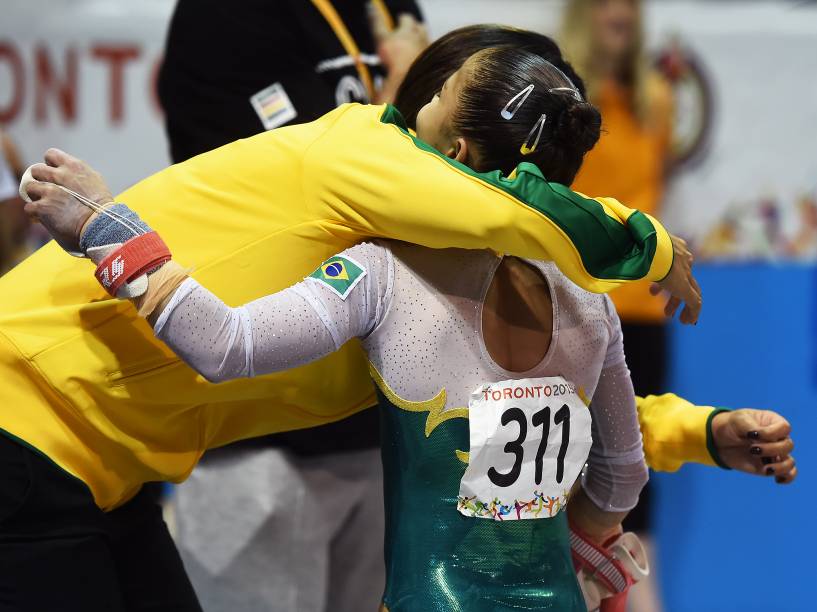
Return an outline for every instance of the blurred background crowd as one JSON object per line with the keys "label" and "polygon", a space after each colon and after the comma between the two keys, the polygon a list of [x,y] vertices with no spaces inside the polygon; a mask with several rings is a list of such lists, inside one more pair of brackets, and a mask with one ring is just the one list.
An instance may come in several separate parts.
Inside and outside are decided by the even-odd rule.
{"label": "blurred background crowd", "polygon": [[[690,331],[663,320],[661,298],[651,298],[644,286],[630,286],[614,294],[637,394],[674,391],[694,401],[777,409],[793,423],[801,477],[793,488],[692,466],[656,478],[628,526],[651,541],[657,580],[635,588],[631,609],[642,611],[753,610],[792,612],[815,609],[806,587],[817,575],[809,554],[816,544],[808,517],[817,503],[813,476],[817,455],[810,444],[817,376],[817,2],[710,0],[335,0],[33,0],[5,1],[0,11],[0,274],[43,243],[44,234],[25,220],[16,191],[21,172],[53,145],[88,160],[117,192],[162,167],[259,131],[311,120],[345,102],[390,102],[411,60],[434,38],[461,25],[489,22],[513,25],[553,35],[587,84],[590,99],[603,113],[603,137],[586,160],[573,188],[584,193],[611,196],[658,216],[693,245],[705,300],[701,323]],[[212,453],[186,484],[169,494],[180,548],[205,610],[375,610],[382,590],[382,527],[381,488],[376,415],[371,410],[330,428],[266,439]],[[308,524],[268,503],[282,488],[309,501],[308,505],[341,504],[330,525],[315,511]],[[305,603],[295,608],[278,607],[288,591]]]}

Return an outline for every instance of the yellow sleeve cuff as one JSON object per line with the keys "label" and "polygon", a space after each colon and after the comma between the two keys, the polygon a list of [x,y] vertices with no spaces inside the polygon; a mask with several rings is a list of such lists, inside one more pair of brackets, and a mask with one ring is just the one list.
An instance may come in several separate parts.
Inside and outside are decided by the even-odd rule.
{"label": "yellow sleeve cuff", "polygon": [[674,257],[674,251],[670,235],[664,226],[653,217],[643,212],[655,228],[657,237],[656,250],[647,278],[648,280],[656,282],[663,280],[669,273],[673,263]]}
{"label": "yellow sleeve cuff", "polygon": [[715,408],[706,406],[697,406],[673,394],[664,394],[659,396],[652,395],[636,399],[645,455],[648,464],[653,470],[670,472],[678,470],[684,463],[690,462],[713,466],[717,465],[709,451],[707,443],[708,420]]}

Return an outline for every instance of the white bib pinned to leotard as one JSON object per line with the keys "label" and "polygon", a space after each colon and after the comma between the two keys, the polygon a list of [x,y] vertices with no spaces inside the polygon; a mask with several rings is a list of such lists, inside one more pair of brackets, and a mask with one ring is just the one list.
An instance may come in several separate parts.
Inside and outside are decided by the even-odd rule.
{"label": "white bib pinned to leotard", "polygon": [[469,403],[470,450],[468,467],[461,481],[457,508],[465,516],[500,520],[534,519],[555,517],[568,500],[569,492],[586,461],[592,444],[590,411],[573,384],[558,376],[530,379],[510,380],[480,385],[472,394]]}

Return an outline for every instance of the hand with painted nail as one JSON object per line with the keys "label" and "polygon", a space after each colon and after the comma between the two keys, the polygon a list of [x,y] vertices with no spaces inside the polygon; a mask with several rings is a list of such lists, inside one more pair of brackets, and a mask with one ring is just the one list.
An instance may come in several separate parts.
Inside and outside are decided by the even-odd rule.
{"label": "hand with painted nail", "polygon": [[717,414],[712,420],[712,432],[714,444],[723,462],[731,468],[752,474],[774,477],[777,483],[784,484],[792,483],[798,473],[792,453],[794,444],[790,436],[792,428],[785,418],[773,411],[753,409],[741,409]]}

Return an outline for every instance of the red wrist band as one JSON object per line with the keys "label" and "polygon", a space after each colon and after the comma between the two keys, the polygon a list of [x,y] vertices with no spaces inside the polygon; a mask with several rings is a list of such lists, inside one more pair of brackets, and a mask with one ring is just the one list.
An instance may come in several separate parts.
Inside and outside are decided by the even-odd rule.
{"label": "red wrist band", "polygon": [[95,273],[97,279],[110,295],[115,296],[120,288],[126,283],[130,282],[151,270],[162,265],[171,259],[171,253],[168,247],[155,231],[132,238],[110,253],[99,263]]}

